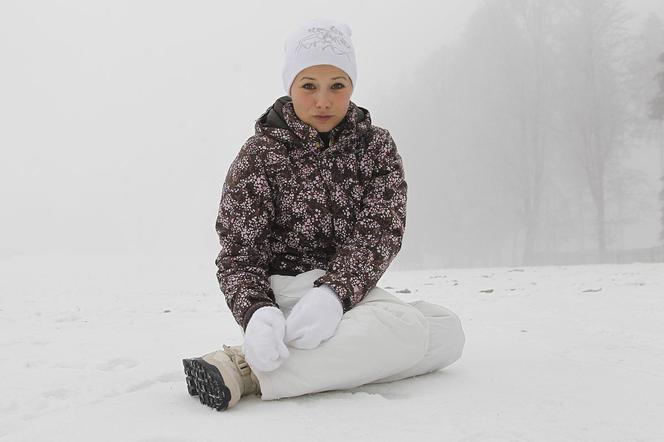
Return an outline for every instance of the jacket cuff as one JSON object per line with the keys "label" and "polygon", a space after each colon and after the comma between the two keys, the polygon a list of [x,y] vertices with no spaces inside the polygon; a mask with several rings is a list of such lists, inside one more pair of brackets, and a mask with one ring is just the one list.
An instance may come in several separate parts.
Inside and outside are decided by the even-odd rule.
{"label": "jacket cuff", "polygon": [[330,287],[339,298],[341,302],[344,314],[345,313],[353,308],[351,298],[352,290],[344,283],[337,279],[333,279],[329,274],[325,274],[314,281],[313,286],[315,287],[319,287],[324,284]]}
{"label": "jacket cuff", "polygon": [[343,310],[343,303],[341,299],[337,294],[335,290],[328,284],[322,284],[318,287],[325,290],[325,293],[329,293],[332,296],[337,299]]}
{"label": "jacket cuff", "polygon": [[245,332],[251,318],[251,317],[255,311],[262,307],[271,306],[278,307],[277,303],[263,302],[258,302],[258,303],[251,305],[246,311],[243,316],[243,322],[244,323],[240,324]]}

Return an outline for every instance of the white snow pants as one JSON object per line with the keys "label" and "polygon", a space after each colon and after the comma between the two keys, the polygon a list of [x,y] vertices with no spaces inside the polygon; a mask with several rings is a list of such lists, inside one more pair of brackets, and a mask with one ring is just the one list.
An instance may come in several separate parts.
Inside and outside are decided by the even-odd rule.
{"label": "white snow pants", "polygon": [[[261,400],[271,400],[331,390],[344,390],[370,383],[389,382],[427,373],[446,367],[460,358],[465,342],[465,336],[458,316],[446,308],[423,301],[406,303],[378,286],[370,290],[362,301],[344,314],[335,335],[313,350],[303,350],[288,346],[290,355],[279,368],[271,372],[253,371],[260,382]],[[312,287],[315,280],[325,274],[325,270],[315,269],[295,276],[271,275],[270,282],[278,305],[287,317],[295,303]]]}

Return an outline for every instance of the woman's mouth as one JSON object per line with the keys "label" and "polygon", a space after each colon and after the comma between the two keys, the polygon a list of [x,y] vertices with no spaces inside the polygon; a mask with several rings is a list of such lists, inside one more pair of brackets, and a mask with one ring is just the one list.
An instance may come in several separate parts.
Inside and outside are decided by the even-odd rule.
{"label": "woman's mouth", "polygon": [[331,115],[325,116],[320,116],[316,115],[315,118],[320,121],[326,121],[328,120],[333,117]]}

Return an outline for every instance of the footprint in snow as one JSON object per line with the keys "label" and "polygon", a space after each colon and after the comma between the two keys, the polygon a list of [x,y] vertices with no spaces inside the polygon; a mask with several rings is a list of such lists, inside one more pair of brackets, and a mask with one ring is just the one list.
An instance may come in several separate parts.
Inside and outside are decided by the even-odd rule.
{"label": "footprint in snow", "polygon": [[53,389],[46,391],[41,396],[48,399],[62,399],[60,400],[66,399],[74,395],[75,393],[74,391],[63,388],[59,388],[57,389]]}
{"label": "footprint in snow", "polygon": [[67,360],[69,361],[60,362],[55,364],[54,366],[55,368],[66,369],[82,369],[86,368],[87,364],[84,362],[77,360]]}
{"label": "footprint in snow", "polygon": [[135,367],[140,364],[136,360],[129,358],[115,358],[99,364],[97,366],[97,370],[108,371],[122,371],[130,369]]}
{"label": "footprint in snow", "polygon": [[128,393],[131,393],[148,388],[158,383],[167,383],[182,382],[182,375],[180,371],[171,371],[160,375],[153,379],[145,380],[134,384],[127,387],[125,391]]}
{"label": "footprint in snow", "polygon": [[78,322],[82,320],[82,317],[79,312],[75,311],[71,311],[69,312],[65,312],[58,315],[54,320],[54,322],[59,323],[74,322]]}
{"label": "footprint in snow", "polygon": [[158,437],[151,437],[144,439],[140,439],[139,442],[186,442],[190,440],[191,439],[185,439],[174,437],[160,436],[156,436]]}

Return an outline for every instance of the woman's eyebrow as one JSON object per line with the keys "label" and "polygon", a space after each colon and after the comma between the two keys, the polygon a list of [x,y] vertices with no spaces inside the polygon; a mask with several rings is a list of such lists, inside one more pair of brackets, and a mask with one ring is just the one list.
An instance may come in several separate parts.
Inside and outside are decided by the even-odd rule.
{"label": "woman's eyebrow", "polygon": [[[332,80],[339,79],[347,79],[346,77],[342,76],[339,76],[331,78]],[[302,77],[301,80],[310,79],[315,81],[316,79],[312,77]]]}

